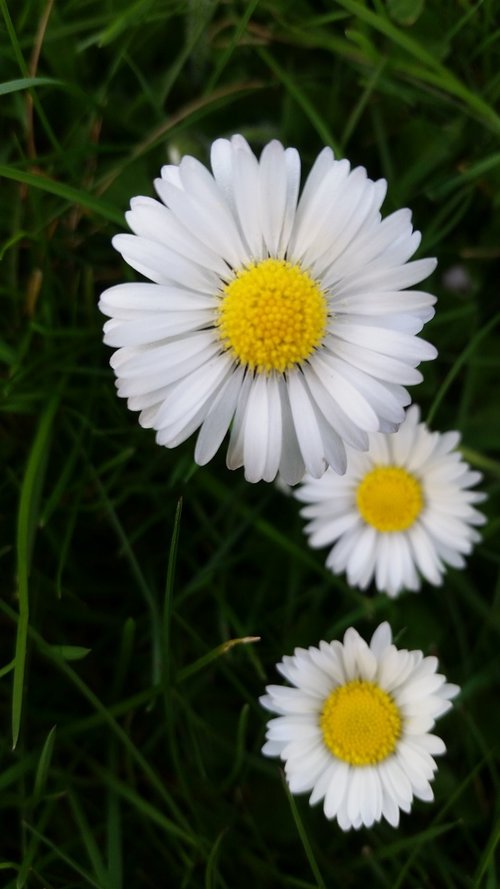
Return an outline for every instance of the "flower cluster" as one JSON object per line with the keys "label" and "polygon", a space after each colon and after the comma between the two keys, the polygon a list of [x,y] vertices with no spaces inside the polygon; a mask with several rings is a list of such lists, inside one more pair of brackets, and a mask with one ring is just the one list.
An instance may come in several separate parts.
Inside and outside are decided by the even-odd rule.
{"label": "flower cluster", "polygon": [[[326,147],[318,156],[300,191],[300,154],[272,140],[257,158],[242,135],[213,142],[210,171],[192,156],[163,167],[155,185],[159,200],[136,196],[126,217],[132,233],[115,236],[113,246],[148,282],[119,284],[102,292],[99,307],[106,316],[104,339],[115,350],[111,359],[119,394],[138,415],[141,425],[155,430],[157,443],[172,449],[197,432],[194,460],[202,466],[214,457],[228,433],[227,468],[243,467],[246,480],[294,484],[312,547],[331,546],[326,565],[334,574],[345,573],[350,585],[366,589],[371,582],[390,596],[441,582],[447,565],[462,569],[485,519],[475,507],[485,496],[472,489],[482,476],[470,469],[457,449],[460,434],[430,432],[411,403],[407,388],[421,381],[419,363],[437,357],[435,348],[417,336],[434,313],[435,297],[414,287],[435,269],[434,258],[410,260],[421,242],[407,208],[381,217],[387,182],[370,180],[362,167],[353,168]],[[340,641],[324,642],[283,658],[277,667],[289,685],[269,685],[260,703],[275,715],[268,723],[264,755],[282,758],[291,793],[307,792],[342,829],[370,827],[382,818],[397,827],[401,811],[409,812],[413,798],[432,800],[431,781],[445,743],[431,732],[437,718],[448,710],[459,689],[437,672],[437,658],[395,647],[388,623],[381,623],[368,645],[352,627]]]}

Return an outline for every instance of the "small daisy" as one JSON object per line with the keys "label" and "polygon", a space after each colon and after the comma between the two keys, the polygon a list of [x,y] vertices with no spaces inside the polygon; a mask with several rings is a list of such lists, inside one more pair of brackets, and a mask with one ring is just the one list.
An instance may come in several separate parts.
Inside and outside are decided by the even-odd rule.
{"label": "small daisy", "polygon": [[300,159],[297,151],[272,140],[257,159],[242,136],[214,141],[211,152],[212,174],[196,158],[185,156],[178,165],[165,165],[155,183],[160,202],[147,197],[134,197],[126,217],[133,234],[117,234],[112,243],[130,265],[153,283],[120,283],[102,293],[99,307],[110,319],[104,326],[106,343],[117,349],[111,360],[117,379],[118,395],[128,399],[129,409],[140,411],[140,424],[155,429],[158,444],[173,448],[199,429],[194,460],[202,466],[214,456],[230,427],[227,467],[244,467],[247,481],[273,480],[279,471],[287,484],[297,483],[306,471],[319,478],[329,465],[342,474],[346,466],[345,443],[366,450],[369,432],[397,430],[410,399],[405,388],[422,380],[416,365],[437,355],[433,346],[415,337],[433,313],[434,296],[415,290],[405,290],[428,276],[436,266],[434,258],[408,262],[420,243],[420,233],[412,230],[410,210],[401,209],[382,220],[379,210],[386,192],[386,180],[371,181],[362,167],[351,169],[348,160],[336,160],[328,147],[318,155],[299,198]]}
{"label": "small daisy", "polygon": [[343,478],[328,470],[319,481],[308,476],[294,493],[297,499],[308,505],[301,510],[301,515],[310,520],[305,529],[312,547],[321,547],[334,543],[325,563],[335,575],[346,571],[349,584],[365,590],[374,576],[377,589],[395,598],[403,589],[418,591],[422,577],[433,585],[441,585],[446,564],[461,569],[465,564],[464,555],[469,554],[480,536],[473,526],[484,524],[486,518],[472,505],[485,499],[485,494],[469,489],[482,478],[481,473],[471,470],[456,448],[460,440],[459,432],[433,433],[419,419],[419,408],[413,404],[397,433],[390,435],[378,433],[370,436],[369,449],[365,454],[348,448],[348,469]]}
{"label": "small daisy", "polygon": [[445,752],[444,741],[430,732],[437,718],[451,708],[451,700],[460,691],[458,686],[446,683],[444,676],[435,672],[439,663],[435,657],[424,657],[421,651],[398,650],[393,644],[389,625],[383,622],[373,634],[369,647],[354,628],[347,629],[343,641],[320,642],[319,647],[297,648],[292,656],[285,656],[276,668],[293,687],[269,685],[260,701],[267,710],[279,715],[268,723],[263,753],[268,756],[279,756],[285,763],[285,772],[291,793],[311,792],[310,805],[322,800],[326,818],[336,818],[341,829],[368,827],[384,818],[395,828],[399,822],[399,810],[410,812],[413,796],[425,801],[434,799],[430,783],[437,767],[433,757]]}

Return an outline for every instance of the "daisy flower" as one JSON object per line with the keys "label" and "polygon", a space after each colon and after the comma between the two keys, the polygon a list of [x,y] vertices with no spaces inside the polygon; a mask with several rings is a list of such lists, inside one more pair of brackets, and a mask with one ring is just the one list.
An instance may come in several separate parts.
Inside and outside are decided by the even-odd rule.
{"label": "daisy flower", "polygon": [[383,818],[395,827],[399,824],[399,811],[410,812],[413,797],[426,801],[434,799],[430,783],[437,767],[433,757],[445,752],[444,741],[430,732],[436,720],[451,707],[451,700],[460,691],[458,686],[446,683],[444,676],[436,672],[438,662],[435,657],[424,657],[422,651],[398,649],[392,644],[389,623],[382,623],[374,633],[369,646],[353,627],[346,631],[343,641],[320,642],[319,647],[297,648],[292,656],[285,656],[276,668],[292,686],[270,685],[260,701],[264,708],[279,715],[268,722],[263,753],[268,756],[278,756],[284,761],[287,780],[291,793],[311,792],[310,805],[322,801],[326,818],[336,818],[341,829],[369,827]]}
{"label": "daisy flower", "polygon": [[294,492],[295,497],[306,505],[300,514],[311,521],[304,527],[313,548],[335,543],[326,560],[327,567],[335,574],[346,572],[349,584],[365,590],[374,576],[377,589],[395,598],[403,589],[418,591],[422,577],[433,585],[441,585],[446,564],[463,569],[465,558],[480,537],[474,526],[484,524],[486,518],[472,505],[485,499],[485,494],[469,489],[483,478],[480,472],[472,471],[456,448],[460,440],[459,432],[432,433],[423,422],[419,422],[419,408],[414,404],[408,411],[404,422],[396,434],[371,434],[368,451],[362,454],[349,448],[347,472],[342,478],[329,470],[319,481],[308,476]]}
{"label": "daisy flower", "polygon": [[434,258],[408,262],[420,243],[420,233],[412,230],[410,210],[401,209],[382,220],[379,210],[386,192],[386,180],[371,181],[362,167],[351,169],[348,160],[336,160],[328,147],[318,155],[299,198],[300,160],[298,152],[272,140],[257,159],[242,136],[214,141],[211,151],[212,173],[193,157],[185,156],[178,165],[165,165],[154,184],[161,201],[142,196],[133,198],[126,217],[133,234],[118,234],[112,244],[132,267],[153,283],[122,283],[103,292],[98,306],[111,319],[104,324],[105,342],[117,350],[112,357],[119,395],[127,399],[129,408],[140,412],[140,425],[154,428],[158,444],[174,448],[199,429],[194,460],[202,466],[214,456],[230,427],[227,466],[232,469],[244,466],[247,481],[273,480],[279,471],[287,483],[298,483],[305,471],[319,478],[329,465],[342,474],[346,466],[345,444],[366,450],[369,432],[397,430],[410,399],[404,387],[422,380],[416,365],[437,355],[433,346],[415,337],[433,313],[434,296],[408,288],[427,277],[435,267]]}

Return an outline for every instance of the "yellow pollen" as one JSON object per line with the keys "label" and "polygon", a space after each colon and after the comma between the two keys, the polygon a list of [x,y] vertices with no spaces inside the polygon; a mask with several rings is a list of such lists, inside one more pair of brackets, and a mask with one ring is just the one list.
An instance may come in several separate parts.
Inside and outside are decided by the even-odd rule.
{"label": "yellow pollen", "polygon": [[391,466],[378,466],[366,474],[356,490],[356,501],[359,512],[364,520],[380,532],[398,532],[406,530],[413,524],[423,509],[424,502],[421,484],[414,476],[401,467]]}
{"label": "yellow pollen", "polygon": [[224,288],[217,321],[220,337],[225,347],[230,350],[240,363],[260,373],[282,372],[307,359],[321,342],[326,329],[327,317],[327,303],[324,293],[307,272],[285,260],[269,258],[239,270],[234,278]]}
{"label": "yellow pollen", "polygon": [[320,719],[324,742],[330,751],[339,759],[352,765],[359,766],[373,765],[385,759],[393,753],[401,733],[402,723],[400,712],[390,695],[373,683],[361,680],[353,680],[331,692],[324,704]]}

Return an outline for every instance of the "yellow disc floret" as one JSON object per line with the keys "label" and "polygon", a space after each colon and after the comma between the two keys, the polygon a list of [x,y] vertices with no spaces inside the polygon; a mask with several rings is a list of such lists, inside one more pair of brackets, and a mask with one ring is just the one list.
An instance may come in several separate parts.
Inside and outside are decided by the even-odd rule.
{"label": "yellow disc floret", "polygon": [[234,278],[224,287],[217,322],[220,337],[224,345],[244,365],[261,373],[282,372],[307,359],[321,342],[325,333],[327,320],[327,303],[324,293],[307,272],[285,260],[269,258],[239,270]]}
{"label": "yellow disc floret", "polygon": [[398,532],[406,530],[413,524],[421,512],[424,504],[421,484],[414,476],[401,467],[391,466],[378,466],[366,474],[356,490],[356,501],[359,512],[364,520],[380,532]]}
{"label": "yellow disc floret", "polygon": [[320,718],[320,723],[324,741],[329,750],[339,759],[355,766],[373,765],[385,759],[393,753],[401,733],[402,723],[400,712],[390,695],[375,684],[370,682],[356,679],[333,690],[325,701]]}

